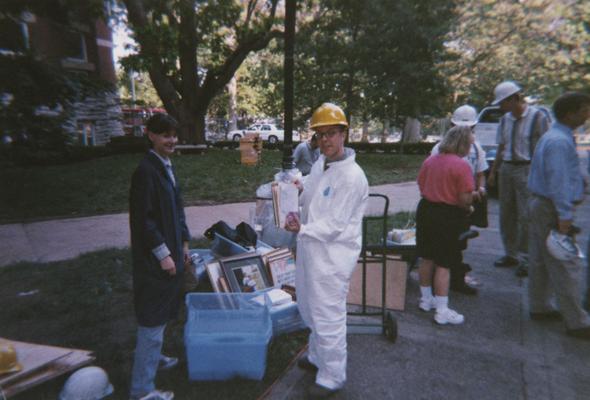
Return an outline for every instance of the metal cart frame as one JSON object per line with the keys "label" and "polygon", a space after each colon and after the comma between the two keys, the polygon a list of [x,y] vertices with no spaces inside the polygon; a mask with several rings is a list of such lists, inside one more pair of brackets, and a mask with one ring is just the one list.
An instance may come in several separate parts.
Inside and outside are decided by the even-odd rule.
{"label": "metal cart frame", "polygon": [[[369,198],[381,198],[383,201],[383,213],[378,215],[372,215],[364,216],[362,226],[362,247],[359,260],[362,264],[361,312],[348,312],[348,316],[355,317],[362,317],[381,316],[381,322],[372,322],[371,319],[353,320],[349,320],[347,324],[351,333],[383,334],[392,342],[396,341],[398,333],[398,329],[397,322],[392,312],[388,311],[386,306],[387,260],[387,223],[389,204],[389,198],[382,194],[369,194]],[[366,298],[367,284],[367,264],[380,264],[382,277],[381,300],[381,306],[380,311],[368,311]],[[375,243],[369,243],[368,232],[368,228],[369,222],[375,222],[380,225],[379,240]]]}

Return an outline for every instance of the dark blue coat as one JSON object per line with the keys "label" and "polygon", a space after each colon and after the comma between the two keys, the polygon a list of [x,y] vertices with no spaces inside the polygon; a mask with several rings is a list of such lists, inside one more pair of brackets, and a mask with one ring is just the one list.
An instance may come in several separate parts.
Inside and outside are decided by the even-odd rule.
{"label": "dark blue coat", "polygon": [[[141,162],[133,174],[129,199],[131,240],[133,265],[133,280],[135,307],[136,314],[139,325],[149,327],[162,325],[176,317],[182,300],[184,268],[183,251],[183,242],[189,240],[190,236],[186,223],[179,185],[174,186],[161,160],[150,151]],[[176,275],[172,276],[161,269],[158,259],[153,255],[152,250],[162,244],[166,244],[176,265]]]}

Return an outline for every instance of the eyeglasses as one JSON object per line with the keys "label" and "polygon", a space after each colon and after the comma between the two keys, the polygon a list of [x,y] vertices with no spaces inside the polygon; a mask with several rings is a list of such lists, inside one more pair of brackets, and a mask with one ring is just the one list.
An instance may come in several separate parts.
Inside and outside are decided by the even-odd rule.
{"label": "eyeglasses", "polygon": [[316,132],[317,138],[320,139],[324,138],[325,137],[330,139],[334,138],[337,134],[341,132],[339,129],[333,129],[323,132]]}

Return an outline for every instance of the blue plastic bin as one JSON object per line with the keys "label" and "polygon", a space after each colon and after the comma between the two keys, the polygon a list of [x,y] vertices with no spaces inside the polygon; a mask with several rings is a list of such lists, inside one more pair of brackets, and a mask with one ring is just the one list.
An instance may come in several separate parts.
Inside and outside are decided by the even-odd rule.
{"label": "blue plastic bin", "polygon": [[[211,252],[218,257],[226,257],[253,251],[236,243],[214,232],[214,239],[211,245]],[[258,239],[256,248],[257,252],[263,252],[273,250],[274,248],[263,242]]]}
{"label": "blue plastic bin", "polygon": [[187,310],[187,319],[184,338],[187,357],[189,380],[225,380],[237,377],[256,380],[261,380],[265,374],[267,348],[272,335],[272,324],[267,304],[260,304],[250,300],[260,295],[256,293],[189,293],[186,298]]}
{"label": "blue plastic bin", "polygon": [[306,326],[299,312],[296,301],[285,305],[279,305],[271,308],[270,311],[273,329],[273,336],[277,336],[305,329]]}
{"label": "blue plastic bin", "polygon": [[[270,301],[267,301],[273,328],[273,337],[305,329],[306,326],[300,314],[296,302],[273,306],[270,305]],[[260,291],[259,293],[264,293],[273,289],[271,288]]]}

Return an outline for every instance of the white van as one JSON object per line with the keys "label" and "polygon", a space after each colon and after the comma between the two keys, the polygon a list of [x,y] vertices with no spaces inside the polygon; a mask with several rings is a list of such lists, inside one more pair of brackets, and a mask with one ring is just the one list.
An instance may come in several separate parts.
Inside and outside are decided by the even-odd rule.
{"label": "white van", "polygon": [[490,165],[494,160],[497,146],[496,141],[497,131],[501,117],[505,114],[500,110],[499,106],[489,106],[482,109],[478,116],[478,121],[474,128],[474,134],[475,138],[480,144],[486,153],[486,159]]}

